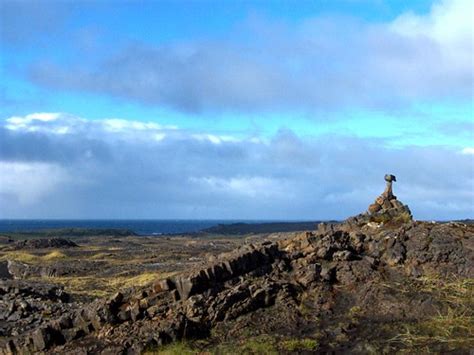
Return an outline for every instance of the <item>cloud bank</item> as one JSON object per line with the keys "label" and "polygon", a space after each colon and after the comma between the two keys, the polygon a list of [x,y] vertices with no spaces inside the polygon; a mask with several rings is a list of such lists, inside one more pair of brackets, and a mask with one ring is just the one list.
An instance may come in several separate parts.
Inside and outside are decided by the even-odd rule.
{"label": "cloud bank", "polygon": [[473,217],[474,183],[472,147],[457,151],[441,147],[410,147],[402,149],[388,148],[382,140],[364,140],[341,136],[322,136],[302,139],[290,131],[281,131],[272,138],[219,136],[208,132],[193,132],[154,123],[113,119],[89,120],[62,113],[37,113],[19,117],[11,117],[0,122],[0,217],[75,218],[154,218],[341,219],[360,212],[384,189],[383,174],[389,171],[398,177],[395,192],[401,200],[410,205],[417,219],[441,219]]}
{"label": "cloud bank", "polygon": [[454,99],[471,99],[474,80],[472,14],[474,4],[469,0],[446,0],[434,4],[427,15],[404,13],[389,23],[367,24],[350,17],[321,17],[311,18],[297,25],[285,25],[253,16],[238,30],[223,39],[181,41],[158,45],[136,42],[102,55],[100,59],[89,58],[64,66],[47,59],[30,67],[29,78],[36,84],[54,89],[96,93],[152,105],[165,106],[187,112],[218,111],[267,111],[353,107],[391,107],[419,100]]}

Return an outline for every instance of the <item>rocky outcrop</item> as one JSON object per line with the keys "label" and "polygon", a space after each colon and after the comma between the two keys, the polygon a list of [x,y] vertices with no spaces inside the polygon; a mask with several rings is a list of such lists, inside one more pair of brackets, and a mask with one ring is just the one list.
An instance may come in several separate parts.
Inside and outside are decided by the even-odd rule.
{"label": "rocky outcrop", "polygon": [[69,295],[62,288],[42,283],[29,281],[3,280],[0,284],[0,336],[14,336],[35,328],[39,325],[46,322],[48,317],[56,317],[71,310],[74,305],[69,303]]}
{"label": "rocky outcrop", "polygon": [[10,277],[5,278],[24,279],[39,277],[56,277],[61,276],[68,275],[74,272],[74,269],[66,265],[57,265],[53,264],[49,265],[33,265],[13,260],[6,261],[8,274]]}
{"label": "rocky outcrop", "polygon": [[171,289],[176,289],[180,299],[187,300],[191,295],[202,293],[215,286],[229,280],[249,273],[253,271],[257,272],[266,268],[280,256],[280,252],[277,245],[273,243],[264,243],[258,248],[252,245],[247,246],[233,255],[227,256],[226,260],[224,260],[205,269],[200,270],[189,275],[181,276],[168,281]]}
{"label": "rocky outcrop", "polygon": [[46,249],[50,248],[59,249],[64,249],[78,247],[78,245],[72,241],[67,239],[61,238],[46,238],[42,239],[28,239],[16,242],[14,245],[14,249]]}

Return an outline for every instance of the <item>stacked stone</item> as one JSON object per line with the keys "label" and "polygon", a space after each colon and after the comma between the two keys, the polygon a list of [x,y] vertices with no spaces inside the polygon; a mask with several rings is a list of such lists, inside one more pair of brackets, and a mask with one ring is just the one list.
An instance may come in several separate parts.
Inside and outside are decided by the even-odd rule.
{"label": "stacked stone", "polygon": [[392,188],[392,182],[396,182],[396,176],[389,174],[385,174],[385,180],[387,183],[385,190],[381,195],[377,197],[374,203],[369,206],[368,211],[370,216],[384,216],[388,218],[394,218],[398,216],[405,216],[405,218],[412,219],[411,213],[407,205],[402,204],[393,193]]}

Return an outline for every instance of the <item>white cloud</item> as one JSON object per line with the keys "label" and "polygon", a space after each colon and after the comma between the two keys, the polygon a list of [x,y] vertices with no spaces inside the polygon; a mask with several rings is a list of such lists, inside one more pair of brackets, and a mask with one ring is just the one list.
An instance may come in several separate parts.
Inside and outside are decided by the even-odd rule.
{"label": "white cloud", "polygon": [[283,181],[281,181],[267,177],[257,176],[240,176],[228,178],[224,178],[213,176],[206,176],[197,178],[193,177],[189,179],[192,183],[196,183],[199,185],[204,185],[217,193],[227,193],[256,198],[262,197],[267,198],[272,195],[275,198],[279,198],[282,192],[286,190],[286,186],[284,186]]}
{"label": "white cloud", "polygon": [[161,141],[165,139],[166,138],[166,134],[162,133],[157,133],[154,135],[154,139],[157,141]]}
{"label": "white cloud", "polygon": [[214,144],[220,144],[224,142],[237,142],[241,141],[238,138],[226,135],[218,135],[202,133],[198,133],[200,134],[192,134],[193,138],[199,141],[208,141]]}
{"label": "white cloud", "polygon": [[[456,45],[460,43],[465,44],[466,40],[472,39],[473,3],[471,0],[444,0],[433,4],[429,15],[417,15],[411,12],[403,14],[395,19],[391,24],[391,28],[395,31],[408,37],[426,37],[431,39],[444,45]],[[466,50],[470,47],[461,48],[460,49]]]}
{"label": "white cloud", "polygon": [[64,126],[61,126],[57,127],[53,130],[51,131],[57,134],[66,134],[70,132],[70,127]]}
{"label": "white cloud", "polygon": [[170,129],[177,129],[177,127],[172,125],[168,126],[163,126],[154,122],[149,122],[133,121],[121,119],[105,119],[101,121],[101,122],[105,129],[114,132],[118,132],[130,130],[142,131]]}
{"label": "white cloud", "polygon": [[22,206],[33,205],[37,203],[41,203],[41,199],[49,194],[54,193],[60,189],[61,185],[67,183],[70,179],[65,169],[55,164],[35,162],[16,162],[0,161],[0,202],[3,196],[8,196],[8,201],[3,200],[0,204],[3,208],[3,214],[7,213],[6,209],[16,202]]}
{"label": "white cloud", "polygon": [[474,147],[466,147],[462,149],[461,153],[467,155],[474,155]]}
{"label": "white cloud", "polygon": [[28,120],[36,120],[45,122],[52,121],[56,120],[62,114],[58,113],[35,113],[27,115],[24,117]]}
{"label": "white cloud", "polygon": [[[394,20],[390,27],[395,32],[420,43],[431,41],[433,45],[437,47],[440,61],[438,63],[439,67],[448,66],[445,68],[439,68],[440,71],[471,72],[470,76],[472,81],[472,71],[474,68],[473,56],[474,44],[474,3],[470,0],[443,0],[433,5],[431,11],[428,15],[416,15],[412,13],[406,13]],[[414,59],[419,59],[419,65],[423,65],[422,57]],[[424,57],[426,61],[431,62],[430,58],[426,55]],[[422,52],[419,56],[423,56]]]}
{"label": "white cloud", "polygon": [[24,129],[32,131],[36,131],[38,127],[35,127],[35,122],[49,122],[57,120],[61,115],[60,113],[32,113],[34,114],[29,114],[25,116],[14,116],[6,119],[7,124],[6,128],[14,130],[19,129]]}
{"label": "white cloud", "polygon": [[[89,137],[97,138],[97,136],[108,137],[119,137],[128,136],[129,138],[134,137],[137,139],[148,139],[153,136],[156,140],[162,140],[166,138],[169,131],[177,131],[178,127],[171,125],[161,125],[155,122],[148,122],[120,119],[106,119],[93,121],[89,121],[79,117],[63,113],[51,113],[44,112],[31,114],[24,116],[14,116],[6,119],[5,129],[30,132],[37,132],[54,135],[83,134]],[[106,133],[113,133],[109,135]]]}

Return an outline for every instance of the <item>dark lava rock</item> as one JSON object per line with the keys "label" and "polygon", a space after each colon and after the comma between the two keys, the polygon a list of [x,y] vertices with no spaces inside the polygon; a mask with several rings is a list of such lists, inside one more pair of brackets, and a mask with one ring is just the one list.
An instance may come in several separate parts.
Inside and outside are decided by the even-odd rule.
{"label": "dark lava rock", "polygon": [[10,272],[8,267],[8,263],[7,261],[4,261],[0,262],[0,279],[12,279],[13,277],[13,276]]}
{"label": "dark lava rock", "polygon": [[29,239],[16,242],[14,246],[15,249],[43,249],[50,248],[61,249],[79,247],[76,243],[67,239],[59,238],[48,238],[44,239]]}
{"label": "dark lava rock", "polygon": [[[60,287],[39,282],[12,280],[0,281],[0,332],[1,336],[6,337],[13,336],[37,329],[41,324],[45,325],[50,321],[51,317],[60,316],[78,306],[69,302],[70,296]],[[38,335],[34,336],[38,345]],[[52,342],[46,342],[46,348]]]}

